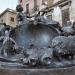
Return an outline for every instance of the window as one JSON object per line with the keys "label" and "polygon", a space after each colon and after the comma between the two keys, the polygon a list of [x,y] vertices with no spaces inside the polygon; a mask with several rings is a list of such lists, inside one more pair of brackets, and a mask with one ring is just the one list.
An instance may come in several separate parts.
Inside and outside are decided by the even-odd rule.
{"label": "window", "polygon": [[1,21],[3,24],[3,19]]}
{"label": "window", "polygon": [[70,19],[70,17],[69,14],[70,16],[69,12],[69,8],[65,8],[67,9],[62,10],[62,23],[63,25],[67,25],[67,21],[71,20]]}
{"label": "window", "polygon": [[37,0],[34,0],[34,11],[37,11]]}
{"label": "window", "polygon": [[29,4],[26,4],[26,12],[29,13]]}
{"label": "window", "polygon": [[11,22],[14,22],[14,18],[12,16],[10,19]]}

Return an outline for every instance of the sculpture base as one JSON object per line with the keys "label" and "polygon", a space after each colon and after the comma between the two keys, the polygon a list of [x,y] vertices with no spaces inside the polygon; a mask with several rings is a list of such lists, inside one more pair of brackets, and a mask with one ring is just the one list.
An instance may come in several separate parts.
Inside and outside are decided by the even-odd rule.
{"label": "sculpture base", "polygon": [[[37,67],[39,66],[35,67],[31,67],[26,65],[19,64],[21,63],[13,62],[13,63],[6,61],[8,62],[0,62],[0,75],[75,75],[75,63],[74,65],[72,61],[71,60],[72,64],[69,62],[65,61],[65,65],[64,66],[60,63],[57,62],[55,66],[51,65],[53,66],[45,67]],[[68,66],[67,64],[68,62]],[[60,67],[61,67],[61,68],[60,69]]]}
{"label": "sculpture base", "polygon": [[52,69],[11,69],[13,68],[9,69],[0,69],[0,75],[75,75],[75,67],[68,67],[70,68],[66,68]]}

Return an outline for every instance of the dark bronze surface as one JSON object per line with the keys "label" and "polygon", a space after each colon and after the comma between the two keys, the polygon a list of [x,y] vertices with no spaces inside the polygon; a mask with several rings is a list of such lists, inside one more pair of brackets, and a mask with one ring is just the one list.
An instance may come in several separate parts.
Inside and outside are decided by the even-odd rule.
{"label": "dark bronze surface", "polygon": [[57,36],[58,36],[58,32],[55,30],[56,29],[50,26],[40,25],[26,24],[28,25],[22,25],[14,29],[14,33],[15,33],[13,36],[14,40],[16,41],[19,46],[27,48],[26,47],[32,44],[37,47],[42,47],[40,48],[45,47],[46,47],[50,46],[53,38]]}

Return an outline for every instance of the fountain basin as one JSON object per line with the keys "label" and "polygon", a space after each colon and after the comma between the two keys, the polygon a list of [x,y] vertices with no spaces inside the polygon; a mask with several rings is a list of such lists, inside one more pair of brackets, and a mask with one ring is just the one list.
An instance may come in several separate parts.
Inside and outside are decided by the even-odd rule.
{"label": "fountain basin", "polygon": [[0,69],[0,75],[75,75],[75,67],[69,67],[67,68],[62,68],[56,69],[58,68],[54,69]]}

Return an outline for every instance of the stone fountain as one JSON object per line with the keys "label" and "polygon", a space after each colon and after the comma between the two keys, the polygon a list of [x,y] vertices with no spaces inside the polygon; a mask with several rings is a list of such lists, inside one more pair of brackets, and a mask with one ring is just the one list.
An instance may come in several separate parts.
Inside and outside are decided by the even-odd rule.
{"label": "stone fountain", "polygon": [[[3,75],[36,75],[69,75],[74,75],[75,71],[75,56],[75,37],[74,35],[64,36],[65,35],[61,36],[62,32],[62,28],[60,28],[60,24],[58,22],[54,21],[50,21],[45,15],[45,12],[47,11],[39,11],[38,15],[37,13],[35,16],[29,16],[28,14],[24,13],[22,13],[23,9],[20,4],[16,7],[17,13],[17,26],[14,28],[9,27],[5,26],[4,31],[0,31],[3,33],[0,38],[0,74]],[[42,14],[40,14],[40,12],[42,12]],[[35,17],[34,18],[34,19],[31,18]]]}

